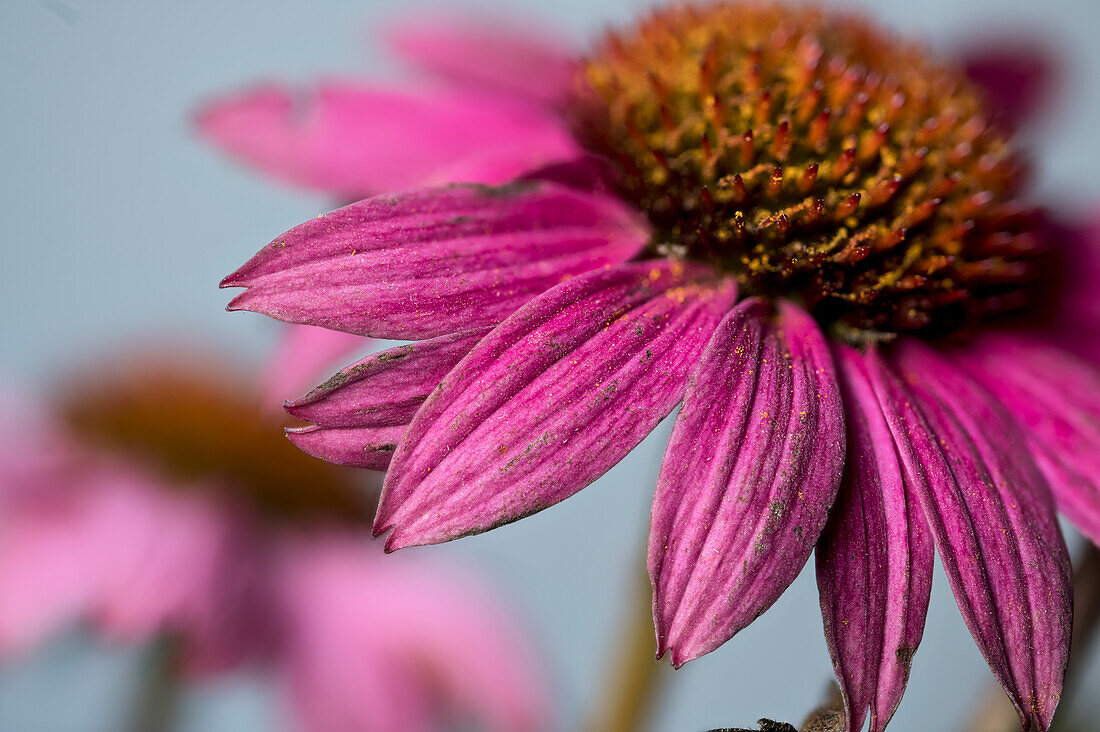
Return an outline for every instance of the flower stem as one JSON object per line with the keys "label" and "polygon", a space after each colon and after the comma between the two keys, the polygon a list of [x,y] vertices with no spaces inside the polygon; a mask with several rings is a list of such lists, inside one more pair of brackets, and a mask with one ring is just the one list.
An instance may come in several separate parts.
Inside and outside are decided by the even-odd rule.
{"label": "flower stem", "polygon": [[178,671],[179,663],[179,644],[176,638],[165,636],[152,642],[147,651],[143,669],[126,729],[130,732],[169,732],[173,728],[180,691]]}
{"label": "flower stem", "polygon": [[606,692],[601,697],[602,703],[585,728],[590,732],[640,732],[647,728],[647,720],[656,706],[655,702],[662,681],[668,678],[672,670],[654,658],[655,643],[650,601],[650,585],[647,577],[642,584],[645,592],[632,592],[628,604],[626,621],[620,626],[615,658],[607,676]]}
{"label": "flower stem", "polygon": [[[1071,653],[1067,668],[1059,710],[1051,727],[1052,732],[1060,728],[1072,703],[1073,696],[1078,687],[1090,646],[1100,625],[1100,549],[1086,539],[1082,552],[1075,563],[1074,584],[1074,614]],[[1015,710],[1002,690],[998,686],[988,689],[964,728],[968,732],[1016,732],[1019,728],[1019,720]]]}

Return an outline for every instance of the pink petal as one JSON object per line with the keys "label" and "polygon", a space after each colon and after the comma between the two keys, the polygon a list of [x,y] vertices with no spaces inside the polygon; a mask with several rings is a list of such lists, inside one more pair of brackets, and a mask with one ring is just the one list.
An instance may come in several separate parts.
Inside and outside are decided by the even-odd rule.
{"label": "pink petal", "polygon": [[375,353],[343,369],[329,380],[298,399],[286,403],[288,413],[301,420],[328,427],[392,426],[408,424],[421,404],[452,367],[460,361],[490,329],[482,328],[400,346]]}
{"label": "pink petal", "polygon": [[559,502],[595,480],[636,446],[680,401],[688,374],[703,344],[736,295],[731,283],[714,282],[710,269],[663,260],[634,263],[577,277],[536,298],[488,334],[450,373],[417,414],[390,467],[375,522],[376,535],[393,526],[387,549],[444,541],[512,521]]}
{"label": "pink petal", "polygon": [[1059,319],[1064,318],[1091,323],[1094,328],[1100,329],[1100,302],[1096,295],[1096,284],[1100,277],[1100,216],[1093,214],[1091,219],[1083,222],[1068,222],[1048,219],[1045,223],[1047,236],[1051,238],[1060,260],[1056,286],[1060,289],[1055,295],[1061,309],[1058,313]]}
{"label": "pink petal", "polygon": [[968,48],[961,60],[966,73],[972,81],[984,90],[989,107],[999,122],[1011,129],[1015,129],[1036,116],[1049,97],[1057,76],[1056,61],[1051,50],[1036,43],[1035,39],[1023,38],[987,39],[980,48]]}
{"label": "pink petal", "polygon": [[0,508],[0,600],[0,660],[27,652],[45,638],[88,612],[98,592],[98,579],[103,569],[102,558],[94,551],[74,551],[74,545],[83,546],[88,535],[88,501],[76,491],[67,496],[54,488],[64,488],[62,483],[56,486],[35,486],[40,494],[32,500],[28,491],[23,491],[19,501],[5,501]]}
{"label": "pink petal", "polygon": [[262,85],[207,103],[196,116],[197,129],[205,139],[241,161],[282,180],[349,198],[420,185],[443,169],[471,157],[502,149],[514,165],[495,169],[491,177],[465,181],[495,184],[506,182],[532,167],[575,157],[579,149],[556,115],[521,101],[474,93],[417,95],[328,80],[309,90],[294,90],[278,84]]}
{"label": "pink petal", "polygon": [[[15,501],[27,498],[33,501],[43,493],[64,485],[71,477],[68,473],[83,460],[83,452],[41,406],[30,401],[25,394],[0,384],[0,400],[4,404],[5,416],[0,421],[0,502]],[[0,506],[0,520],[5,512]]]}
{"label": "pink petal", "polygon": [[280,405],[287,399],[296,394],[300,394],[342,362],[345,357],[354,352],[365,350],[371,341],[356,335],[309,326],[295,325],[286,328],[274,352],[269,359],[269,365],[261,377],[260,391],[265,406]]}
{"label": "pink petal", "polygon": [[287,437],[300,449],[306,453],[332,463],[381,471],[387,469],[399,442],[404,438],[408,424],[389,426],[345,427],[323,427],[315,425],[287,428]]}
{"label": "pink petal", "polygon": [[0,611],[0,659],[27,652],[46,637],[88,613],[101,595],[102,577],[111,565],[96,552],[82,549],[95,536],[96,490],[99,484],[109,485],[130,479],[130,471],[91,465],[82,449],[37,405],[27,402],[19,393],[4,394],[8,416],[0,422]]}
{"label": "pink petal", "polygon": [[[255,616],[255,605],[236,601],[242,584],[238,577],[257,575],[253,554],[242,548],[240,524],[225,507],[205,500],[202,488],[171,486],[141,467],[83,449],[40,412],[30,411],[24,421],[0,424],[0,599],[0,657],[25,650],[71,621],[92,619],[103,634],[127,640],[142,640],[169,631],[185,640],[188,669],[202,670],[237,662],[255,648],[256,619],[241,623],[242,616]],[[226,575],[228,567],[245,564],[249,569],[232,578]],[[23,450],[20,456],[3,449],[14,445]]]}
{"label": "pink petal", "polygon": [[1093,364],[1100,364],[1100,300],[1097,296],[1096,284],[1100,279],[1100,217],[1094,217],[1088,222],[1070,223],[1049,219],[1045,222],[1047,235],[1058,256],[1060,266],[1050,289],[1049,299],[1054,305],[1055,312],[1048,323],[1044,323],[1042,332],[1059,345]]}
{"label": "pink petal", "polygon": [[458,182],[489,183],[494,184],[505,183],[524,176],[530,171],[545,167],[545,158],[538,150],[521,145],[504,146],[472,155],[440,168],[420,181],[424,186],[445,185]]}
{"label": "pink petal", "polygon": [[112,560],[89,548],[100,535],[99,490],[135,480],[132,471],[113,465],[103,465],[90,461],[86,454],[44,411],[13,393],[5,402],[12,417],[0,421],[0,617],[0,659],[25,652],[64,626],[90,613],[103,594],[102,588],[112,567]]}
{"label": "pink petal", "polygon": [[931,587],[933,552],[932,538],[912,487],[906,486],[897,449],[873,390],[863,358],[849,347],[835,348],[846,412],[848,454],[843,483],[817,548],[817,574],[826,638],[848,710],[848,731],[858,732],[871,710],[871,732],[883,731],[900,702],[908,679],[910,662],[922,638]]}
{"label": "pink petal", "polygon": [[1060,696],[1070,637],[1072,595],[1068,554],[1060,533],[1046,482],[1031,460],[1023,438],[1010,416],[992,397],[923,344],[906,340],[894,348],[894,361],[905,387],[876,358],[868,361],[875,390],[899,450],[907,485],[912,485],[919,496],[961,612],[980,650],[1016,707],[1025,728],[1032,722],[1047,730]]}
{"label": "pink petal", "polygon": [[845,444],[843,412],[829,348],[811,317],[790,303],[781,303],[774,317],[766,303],[752,298],[738,305],[718,326],[697,365],[671,437],[659,477],[652,512],[648,565],[654,592],[653,609],[660,655],[669,649],[676,667],[715,649],[769,608],[801,570],[823,528],[841,479]]}
{"label": "pink petal", "polygon": [[431,730],[448,718],[477,720],[478,727],[497,732],[531,732],[548,727],[546,686],[530,644],[515,620],[481,582],[462,573],[396,558],[383,561],[358,541],[331,536],[288,544],[279,563],[278,597],[288,616],[286,664],[299,713],[306,728],[318,732],[351,730]]}
{"label": "pink petal", "polygon": [[532,297],[571,276],[628,260],[642,249],[649,235],[641,218],[614,199],[539,183],[524,183],[495,189],[476,186],[456,186],[381,196],[359,202],[307,222],[278,238],[222,283],[222,287],[248,287],[230,303],[229,309],[248,309],[280,319],[384,338],[420,340],[497,323]]}
{"label": "pink petal", "polygon": [[331,379],[303,397],[287,403],[286,408],[294,417],[315,424],[311,427],[288,429],[288,437],[305,452],[331,462],[378,470],[386,470],[398,442],[403,438],[407,426],[425,399],[439,384],[448,371],[463,358],[488,330],[478,329],[393,348],[370,356],[344,369]]}
{"label": "pink petal", "polygon": [[[188,668],[197,671],[208,671],[236,664],[254,651],[252,630],[259,619],[252,615],[244,622],[240,615],[257,609],[238,602],[239,587],[225,573],[240,551],[236,527],[224,507],[205,499],[203,492],[192,487],[177,487],[155,484],[119,485],[100,490],[95,500],[95,535],[79,550],[96,554],[106,568],[92,615],[101,632],[118,640],[143,641],[167,632],[179,636],[186,644]],[[254,561],[248,561],[251,576],[257,573]]]}
{"label": "pink petal", "polygon": [[605,158],[593,155],[585,155],[572,160],[552,164],[531,170],[523,176],[522,180],[534,180],[550,182],[573,188],[600,193],[606,193],[614,195],[618,174],[614,166]]}
{"label": "pink petal", "polygon": [[[364,583],[364,577],[331,577],[335,572],[318,564],[317,558],[288,556],[287,567],[279,567],[282,576],[275,588],[279,594],[277,602],[284,616],[283,651],[280,656],[280,675],[289,693],[284,694],[289,719],[295,719],[299,728],[308,732],[344,732],[348,730],[430,732],[439,703],[410,654],[391,653],[388,640],[380,633],[388,628],[375,617],[386,610],[385,590],[376,583]],[[312,559],[313,577],[306,573]],[[374,599],[366,595],[373,590]]]}
{"label": "pink petal", "polygon": [[[408,659],[394,659],[370,649],[352,656],[348,649],[363,645],[348,637],[333,638],[323,625],[322,631],[300,643],[311,646],[304,650],[295,650],[282,674],[283,680],[289,691],[280,701],[287,705],[286,718],[297,721],[296,728],[309,732],[390,732],[395,729],[413,732],[434,732],[434,700],[430,692],[408,667]],[[318,618],[312,622],[332,622],[327,618]]]}
{"label": "pink petal", "polygon": [[1095,543],[1100,544],[1100,373],[1092,366],[1035,338],[1021,335],[998,334],[986,336],[955,356],[974,378],[998,398],[1021,426],[1028,448],[1049,482],[1060,509]]}
{"label": "pink petal", "polygon": [[494,20],[475,22],[471,19],[440,19],[436,16],[412,19],[391,28],[387,36],[392,49],[410,63],[454,83],[525,97],[544,104],[560,101],[573,85],[577,66],[574,55],[558,40],[548,33],[539,33],[529,26],[506,25]]}
{"label": "pink petal", "polygon": [[156,480],[128,466],[90,462],[64,477],[64,483],[40,484],[39,495],[4,505],[0,525],[0,592],[5,599],[0,605],[0,654],[28,648],[66,623],[82,618],[94,620],[105,634],[125,640],[144,640],[169,630],[182,634],[195,661],[217,666],[239,657],[243,639],[225,631],[225,593],[219,583],[227,526],[218,511],[191,496],[160,487]]}

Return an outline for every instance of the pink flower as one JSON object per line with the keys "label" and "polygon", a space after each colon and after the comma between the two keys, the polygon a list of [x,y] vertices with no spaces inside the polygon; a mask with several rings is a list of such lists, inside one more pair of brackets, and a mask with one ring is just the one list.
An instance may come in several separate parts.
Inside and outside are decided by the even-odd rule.
{"label": "pink flower", "polygon": [[[477,46],[463,37],[423,45],[466,50],[429,55],[430,68],[459,83],[433,99],[440,105],[475,99],[484,113],[537,108],[576,140],[571,151],[554,134],[538,149],[534,124],[513,139],[501,123],[476,152],[465,135],[429,166],[424,153],[446,138],[432,126],[462,118],[429,109],[338,109],[320,96],[304,117],[332,115],[329,128],[266,116],[262,129],[278,126],[284,143],[252,160],[271,168],[283,153],[310,171],[394,159],[394,138],[373,130],[401,122],[417,179],[363,181],[360,189],[399,188],[465,168],[468,181],[497,183],[515,139],[541,164],[504,185],[423,185],[361,201],[289,230],[222,283],[246,289],[229,304],[284,320],[375,337],[417,341],[363,359],[287,407],[311,426],[290,431],[301,449],[334,462],[388,470],[374,525],[389,549],[447,541],[525,517],[575,494],[618,462],[681,402],[654,497],[649,552],[658,651],[678,665],[715,649],[772,606],[815,549],[825,631],[853,732],[870,716],[872,730],[883,730],[901,698],[925,624],[935,544],[973,638],[1019,712],[1022,724],[1047,728],[1058,702],[1070,639],[1072,577],[1054,503],[1094,541],[1100,543],[1100,320],[1092,277],[1100,261],[1096,235],[1064,231],[1025,201],[1024,171],[1009,129],[1020,121],[1018,99],[988,96],[957,69],[855,17],[808,7],[719,3],[657,10],[634,28],[608,34],[561,84],[535,102],[522,81],[493,78],[500,105],[485,98]],[[978,79],[1017,92],[989,65]],[[518,42],[516,61],[493,70],[529,69]]]}
{"label": "pink flower", "polygon": [[63,625],[84,618],[106,637],[136,642],[164,635],[181,640],[186,670],[204,673],[245,665],[263,665],[284,685],[291,710],[304,730],[436,730],[444,719],[477,719],[486,729],[517,732],[544,728],[546,711],[542,681],[529,643],[486,586],[465,574],[419,562],[390,563],[362,539],[371,494],[354,486],[340,470],[305,457],[278,436],[277,422],[261,416],[258,405],[215,373],[180,366],[178,361],[125,367],[112,376],[74,388],[55,418],[33,413],[4,425],[0,472],[0,657],[8,661]]}

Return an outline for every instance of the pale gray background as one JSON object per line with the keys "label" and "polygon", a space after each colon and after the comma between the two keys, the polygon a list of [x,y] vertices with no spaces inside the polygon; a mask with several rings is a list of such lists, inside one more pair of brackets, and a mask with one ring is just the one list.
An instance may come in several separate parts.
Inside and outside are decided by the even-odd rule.
{"label": "pale gray background", "polygon": [[[272,236],[328,208],[325,198],[277,187],[238,169],[198,145],[188,133],[188,113],[200,97],[262,76],[304,80],[317,72],[395,73],[369,34],[371,24],[423,3],[192,0],[173,4],[135,0],[4,0],[0,5],[0,247],[0,305],[5,318],[0,373],[20,384],[38,385],[73,366],[73,360],[152,335],[194,334],[258,359],[272,343],[276,329],[258,315],[223,313],[227,296],[215,284]],[[651,490],[667,425],[598,483],[556,508],[484,536],[421,551],[477,561],[513,593],[544,647],[556,686],[560,729],[570,729],[601,692],[600,677],[623,603],[637,600]],[[1041,34],[1064,52],[1069,78],[1039,145],[1041,191],[1079,208],[1100,194],[1100,45],[1100,4],[1094,0],[1002,1],[992,0],[867,0],[879,18],[947,48],[977,33],[1008,29]],[[669,731],[748,723],[762,715],[795,721],[815,702],[830,675],[812,574],[806,571],[771,611],[726,646],[671,676],[655,728]],[[26,665],[0,672],[0,731],[9,732],[111,730],[117,727],[136,664],[134,653],[96,650],[74,635],[58,641]],[[991,678],[967,634],[940,572],[908,693],[892,727],[900,732],[950,729]],[[262,730],[276,727],[269,694],[254,679],[242,678],[230,685],[189,693],[181,730]],[[649,2],[568,0],[544,2],[465,6],[539,12],[580,43],[610,21],[626,19]],[[1100,689],[1100,673],[1093,667],[1086,689]]]}

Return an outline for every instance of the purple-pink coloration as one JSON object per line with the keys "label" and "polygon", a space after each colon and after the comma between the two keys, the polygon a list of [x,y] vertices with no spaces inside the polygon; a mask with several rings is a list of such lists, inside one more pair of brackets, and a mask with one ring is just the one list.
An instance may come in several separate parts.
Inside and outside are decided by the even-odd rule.
{"label": "purple-pink coloration", "polygon": [[349,197],[407,188],[430,181],[442,181],[442,170],[484,157],[489,149],[495,153],[495,164],[480,178],[463,180],[482,183],[503,183],[534,167],[576,156],[579,149],[550,113],[531,103],[470,91],[453,94],[421,94],[362,87],[349,82],[326,81],[307,91],[268,84],[209,103],[197,116],[196,125],[207,139],[237,158],[283,180]]}
{"label": "purple-pink coloration", "polygon": [[288,437],[305,452],[332,462],[377,470],[386,469],[409,424],[423,402],[455,364],[462,359],[489,329],[482,328],[417,342],[373,354],[342,370],[328,381],[301,397],[286,403],[286,409],[292,416],[312,424],[287,430]]}
{"label": "purple-pink coloration", "polygon": [[289,398],[299,394],[330,373],[333,366],[346,362],[347,357],[356,352],[365,352],[369,346],[370,340],[352,334],[310,326],[294,325],[287,327],[275,351],[270,357],[269,365],[261,380],[260,391],[264,406],[278,408]]}
{"label": "purple-pink coloration", "polygon": [[[242,668],[266,670],[278,681],[295,728],[308,732],[434,730],[451,717],[474,720],[494,732],[526,732],[545,728],[548,722],[543,680],[528,639],[488,586],[457,568],[387,559],[364,538],[365,531],[337,521],[280,522],[233,498],[243,490],[227,476],[216,485],[187,480],[161,469],[150,456],[103,448],[40,412],[26,411],[0,424],[0,660],[8,661],[27,652],[51,634],[76,621],[89,621],[98,634],[113,641],[138,642],[169,636],[181,642],[180,668],[190,676]],[[261,459],[279,459],[266,450]]]}
{"label": "purple-pink coloration", "polygon": [[562,102],[562,92],[571,85],[576,64],[569,49],[555,35],[536,30],[527,22],[502,23],[499,19],[460,17],[441,20],[438,11],[428,16],[404,19],[387,30],[386,38],[391,49],[411,66],[425,71],[457,86],[496,92],[513,97],[528,98],[535,102],[547,105]]}
{"label": "purple-pink coloration", "polygon": [[676,667],[715,649],[770,607],[797,575],[813,550],[836,494],[844,459],[844,419],[829,347],[811,317],[790,303],[780,303],[774,315],[766,303],[748,298],[731,311],[719,325],[699,359],[670,440],[654,497],[649,552],[649,571],[654,583],[654,607],[659,653],[670,650]]}
{"label": "purple-pink coloration", "polygon": [[1100,544],[1100,488],[1091,476],[1100,475],[1100,373],[1090,364],[1029,335],[988,335],[955,355],[967,370],[993,393],[1022,427],[1027,447],[1048,480],[1060,509],[1095,543]]}
{"label": "purple-pink coloration", "polygon": [[[530,169],[511,173],[522,184],[494,188],[427,184],[502,181],[516,165],[510,142],[500,131],[477,151],[468,137],[449,151],[431,144],[409,146],[420,189],[361,202],[290,231],[223,283],[248,288],[231,306],[375,337],[429,339],[385,353],[409,357],[402,365],[371,356],[287,407],[314,426],[292,435],[308,451],[340,462],[379,465],[378,434],[393,429],[396,444],[374,525],[390,549],[457,538],[521,518],[573,495],[616,464],[682,400],[654,498],[648,558],[658,650],[678,665],[718,647],[772,604],[801,569],[815,545],[825,637],[844,696],[850,732],[884,730],[899,703],[924,629],[935,544],[974,640],[1019,711],[1022,724],[1046,729],[1057,704],[1069,646],[1071,591],[1067,551],[1056,523],[1052,499],[1094,541],[1100,540],[1100,306],[1095,294],[1100,234],[1050,225],[1044,233],[1069,264],[1050,296],[1053,318],[1001,319],[952,343],[821,328],[806,311],[779,296],[738,301],[732,269],[676,249],[679,243],[616,200],[618,163],[555,143]],[[452,85],[439,104],[490,94],[550,117],[568,106],[571,58],[551,56],[546,44],[498,38],[482,48],[470,32],[430,28],[419,40],[411,29],[397,43],[404,55]],[[1005,124],[1020,124],[1047,77],[1042,59],[987,56],[969,65]],[[342,158],[391,160],[358,132],[328,139],[314,167],[338,166]],[[443,120],[427,107],[409,128],[426,130]],[[705,210],[714,193],[693,191],[695,210]],[[655,156],[654,176],[676,168]],[[515,66],[485,62],[512,54]]]}
{"label": "purple-pink coloration", "polygon": [[287,437],[304,452],[333,463],[381,471],[388,468],[397,445],[403,437],[407,429],[407,425],[353,427],[325,427],[317,425],[287,428]]}
{"label": "purple-pink coloration", "polygon": [[908,678],[910,661],[922,637],[931,587],[933,552],[932,538],[912,487],[906,480],[899,452],[875,393],[863,356],[847,346],[835,346],[847,421],[847,468],[833,512],[817,550],[817,574],[826,638],[841,685],[848,717],[848,732],[861,730],[869,708],[872,732],[883,731],[900,701]]}
{"label": "purple-pink coloration", "polygon": [[640,251],[649,233],[641,220],[613,198],[532,181],[498,189],[461,185],[373,197],[309,221],[276,239],[221,284],[248,289],[232,301],[229,309],[248,309],[285,320],[382,338],[424,339],[499,322],[524,302],[570,276],[628,260]]}
{"label": "purple-pink coloration", "polygon": [[286,410],[293,416],[301,420],[328,427],[358,427],[407,425],[428,395],[452,369],[490,329],[482,328],[416,342],[372,354],[343,369],[326,382],[303,396],[285,403]]}
{"label": "purple-pink coloration", "polygon": [[478,720],[480,729],[522,732],[547,728],[546,713],[532,684],[528,641],[486,583],[459,568],[413,562],[392,564],[376,557],[364,562],[361,541],[335,539],[286,552],[281,563],[281,580],[276,598],[292,622],[285,642],[288,659],[283,672],[303,728],[312,732],[436,730],[442,727],[439,704],[457,706],[458,718]]}
{"label": "purple-pink coloration", "polygon": [[1029,121],[1035,110],[1042,108],[1057,85],[1060,69],[1055,68],[1054,56],[1049,48],[1042,47],[1030,38],[1009,38],[1005,37],[973,44],[962,56],[961,60],[968,77],[984,88],[991,110],[1003,124],[1017,127]]}
{"label": "purple-pink coloration", "polygon": [[[156,481],[137,467],[102,462],[75,464],[70,445],[51,439],[54,464],[29,470],[18,461],[6,460],[0,468],[0,587],[0,656],[8,658],[27,650],[61,626],[91,615],[106,636],[126,640],[145,638],[158,629],[186,628],[189,638],[189,665],[199,671],[235,662],[254,639],[235,612],[226,615],[206,600],[220,591],[219,573],[244,569],[235,563],[234,518],[202,502],[181,500],[178,496],[153,489]],[[30,444],[28,458],[44,452],[47,446]]]}
{"label": "purple-pink coloration", "polygon": [[555,504],[591,483],[633,449],[680,401],[691,365],[720,318],[735,298],[735,288],[716,282],[704,268],[662,261],[645,261],[576,277],[528,303],[485,337],[447,376],[417,414],[396,453],[375,521],[376,534],[397,527],[387,540],[387,549],[436,542],[490,529]]}
{"label": "purple-pink coloration", "polygon": [[1059,698],[1069,648],[1072,600],[1069,558],[1057,523],[1049,489],[1026,446],[1022,433],[1001,404],[928,347],[909,340],[894,350],[893,370],[902,380],[885,374],[886,365],[877,364],[883,389],[878,395],[896,438],[904,433],[909,449],[902,454],[907,473],[924,472],[925,480],[914,481],[965,621],[988,663],[1018,709],[1024,728],[1031,723],[1048,728]]}

